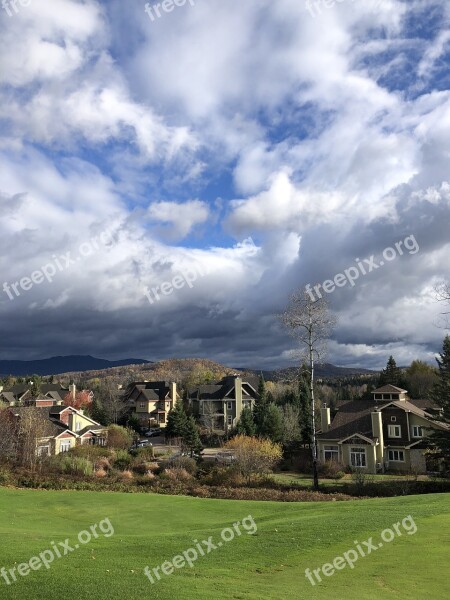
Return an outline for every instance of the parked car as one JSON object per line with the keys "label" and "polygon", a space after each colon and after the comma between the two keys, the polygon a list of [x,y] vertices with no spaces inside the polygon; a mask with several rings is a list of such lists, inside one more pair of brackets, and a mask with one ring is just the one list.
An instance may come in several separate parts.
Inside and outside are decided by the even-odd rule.
{"label": "parked car", "polygon": [[147,437],[156,437],[162,435],[162,429],[160,428],[152,428],[154,429],[149,429],[144,435]]}
{"label": "parked car", "polygon": [[143,440],[139,440],[134,443],[131,449],[135,449],[140,448],[152,446],[151,442],[148,442],[150,441],[145,439]]}
{"label": "parked car", "polygon": [[220,451],[222,452],[218,452],[215,458],[215,462],[217,463],[224,464],[231,464],[236,461],[236,457],[232,452],[226,451]]}

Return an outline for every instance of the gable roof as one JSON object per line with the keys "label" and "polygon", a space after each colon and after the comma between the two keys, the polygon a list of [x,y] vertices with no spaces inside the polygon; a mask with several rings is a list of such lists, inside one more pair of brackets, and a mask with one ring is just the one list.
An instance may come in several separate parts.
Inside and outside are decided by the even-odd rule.
{"label": "gable roof", "polygon": [[408,393],[406,392],[408,391],[390,384],[388,384],[376,389],[371,393]]}
{"label": "gable roof", "polygon": [[[194,387],[188,388],[188,397],[192,399],[203,400],[221,400],[226,398],[235,387],[235,381],[237,376],[225,376],[221,381],[213,384],[206,384]],[[259,380],[257,377],[251,376],[243,378],[239,376],[242,379],[243,397],[257,398],[257,392]]]}

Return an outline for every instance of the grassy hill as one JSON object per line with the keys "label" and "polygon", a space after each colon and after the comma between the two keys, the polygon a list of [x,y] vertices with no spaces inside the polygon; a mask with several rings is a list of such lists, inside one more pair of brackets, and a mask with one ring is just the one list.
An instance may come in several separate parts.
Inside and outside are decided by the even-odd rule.
{"label": "grassy hill", "polygon": [[[108,518],[114,526],[115,534],[108,538],[102,536],[52,563],[51,568],[34,571],[9,586],[0,578],[0,598],[7,600],[33,600],[40,597],[50,600],[89,598],[108,600],[154,598],[168,600],[261,600],[282,600],[294,598],[362,600],[415,600],[422,598],[445,600],[450,596],[448,573],[450,530],[450,506],[446,494],[369,500],[340,503],[286,503],[227,501],[135,494],[16,490],[0,488],[0,532],[2,541],[0,565],[8,569],[66,539],[74,546],[79,532]],[[418,528],[414,535],[404,534],[356,562],[354,570],[347,567],[313,587],[305,577],[305,568],[317,568],[371,537],[379,541],[381,532],[411,514]],[[245,533],[201,558],[192,566],[179,569],[152,585],[143,573],[145,567],[155,568],[194,545],[194,540],[220,540],[221,530],[251,515],[259,528],[253,536]]]}

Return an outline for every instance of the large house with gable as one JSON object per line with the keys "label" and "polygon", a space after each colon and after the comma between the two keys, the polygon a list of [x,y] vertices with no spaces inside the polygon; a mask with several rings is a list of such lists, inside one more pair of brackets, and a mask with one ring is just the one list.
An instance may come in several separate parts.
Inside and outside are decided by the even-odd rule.
{"label": "large house with gable", "polygon": [[124,401],[128,406],[130,410],[139,420],[143,427],[155,427],[166,428],[169,413],[178,401],[180,400],[180,396],[177,390],[177,385],[175,382],[161,381],[151,382],[147,381],[141,382],[134,382],[129,385],[124,395]]}
{"label": "large house with gable", "polygon": [[235,426],[240,418],[244,407],[253,408],[258,396],[258,387],[259,379],[253,376],[244,378],[237,375],[223,377],[218,383],[202,385],[188,390],[188,401],[193,413],[198,417],[200,421],[213,420],[215,429],[227,432]]}
{"label": "large house with gable", "polygon": [[317,435],[319,460],[324,461],[336,461],[347,467],[362,469],[370,473],[388,471],[426,473],[428,469],[426,451],[430,446],[427,440],[430,430],[438,428],[445,429],[447,426],[435,420],[438,409],[430,400],[412,400],[407,395],[407,391],[392,385],[386,385],[373,391],[371,399],[354,401],[343,405],[331,421],[330,409],[325,405],[321,410],[321,430]]}

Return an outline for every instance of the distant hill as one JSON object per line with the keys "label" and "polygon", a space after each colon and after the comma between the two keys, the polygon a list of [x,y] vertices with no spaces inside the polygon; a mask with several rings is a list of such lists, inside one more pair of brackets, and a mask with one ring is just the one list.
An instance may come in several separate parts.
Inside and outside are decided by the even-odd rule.
{"label": "distant hill", "polygon": [[[325,363],[323,364],[317,364],[315,368],[315,375],[316,379],[329,379],[349,377],[356,375],[375,375],[379,372],[362,368],[341,367],[331,364]],[[290,367],[271,371],[262,371],[265,379],[273,381],[293,381],[298,375],[298,367]],[[254,371],[257,375],[261,371]]]}
{"label": "distant hill", "polygon": [[74,355],[72,356],[59,356],[46,359],[31,361],[14,361],[6,360],[0,361],[0,376],[6,376],[11,375],[16,376],[31,375],[35,374],[45,376],[52,375],[56,375],[69,372],[81,372],[95,370],[100,370],[129,365],[134,365],[149,364],[149,361],[141,359],[124,359],[116,361],[111,361],[87,355]]}

